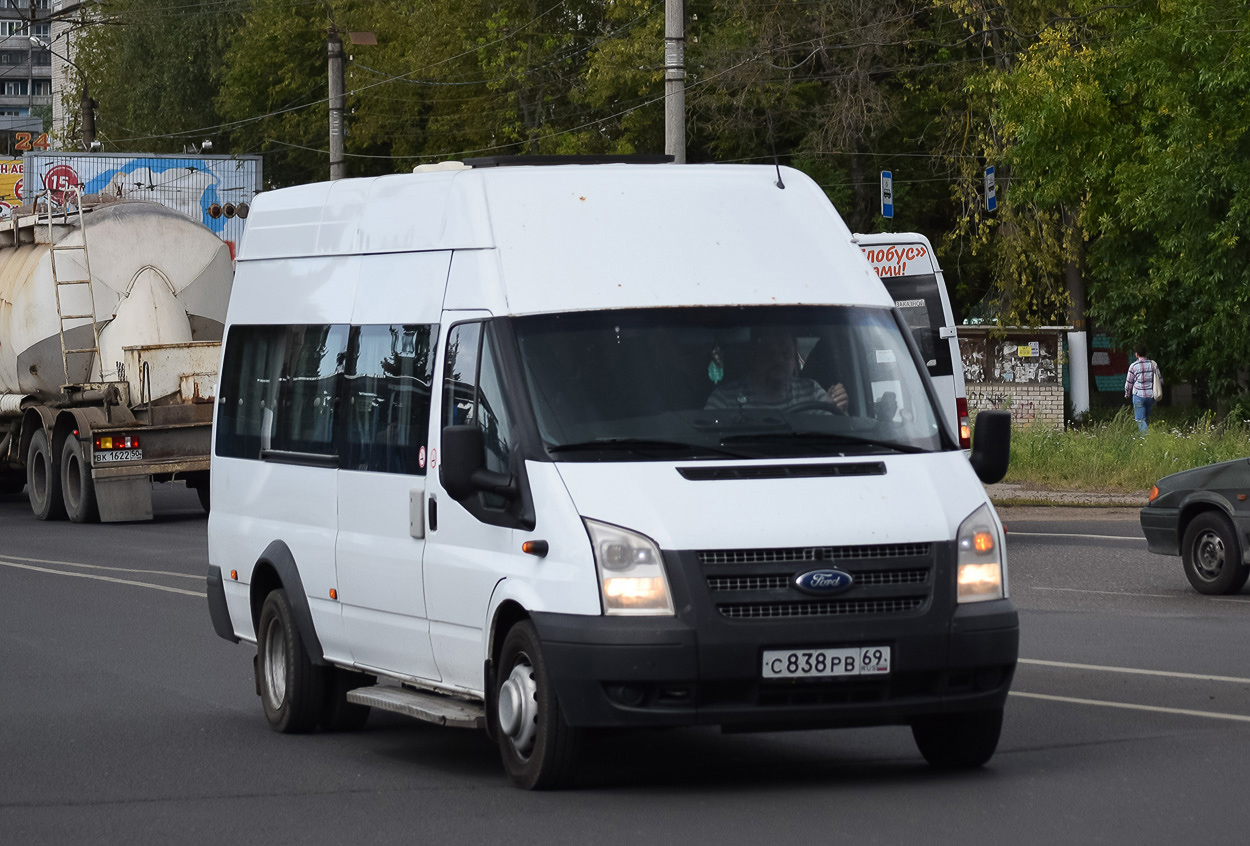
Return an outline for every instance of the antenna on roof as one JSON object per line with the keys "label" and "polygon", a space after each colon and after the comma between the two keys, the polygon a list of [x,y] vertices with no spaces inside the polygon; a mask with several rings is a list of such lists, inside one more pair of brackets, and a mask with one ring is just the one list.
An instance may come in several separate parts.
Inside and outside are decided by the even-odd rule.
{"label": "antenna on roof", "polygon": [[784,190],[785,188],[780,169],[779,159],[777,155],[773,126],[772,112],[768,112],[767,117],[768,135],[770,146],[772,150],[777,173],[776,187]]}

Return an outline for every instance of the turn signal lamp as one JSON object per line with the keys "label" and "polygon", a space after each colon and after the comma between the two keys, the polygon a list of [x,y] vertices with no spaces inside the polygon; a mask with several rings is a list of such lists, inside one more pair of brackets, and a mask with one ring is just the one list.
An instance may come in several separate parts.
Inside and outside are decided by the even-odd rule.
{"label": "turn signal lamp", "polygon": [[1148,497],[1148,502],[1153,502],[1159,495],[1159,490],[1157,485],[1154,485],[1150,490]]}
{"label": "turn signal lamp", "polygon": [[997,525],[988,505],[982,505],[960,525],[957,540],[957,601],[961,603],[991,600],[1005,597],[1005,552]]}

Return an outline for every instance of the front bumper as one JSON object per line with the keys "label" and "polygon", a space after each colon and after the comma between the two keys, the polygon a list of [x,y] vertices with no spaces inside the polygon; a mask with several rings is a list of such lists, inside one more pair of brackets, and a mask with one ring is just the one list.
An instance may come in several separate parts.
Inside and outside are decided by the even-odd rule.
{"label": "front bumper", "polygon": [[[532,615],[564,717],[571,726],[596,727],[717,725],[742,730],[761,730],[904,724],[921,715],[997,709],[1004,705],[1018,656],[1018,616],[1008,600],[960,606],[935,628],[929,614],[906,622],[811,622],[764,625],[748,622],[729,631],[712,629],[704,634],[680,618],[623,618],[549,614]],[[886,677],[855,677],[833,680],[766,680],[761,677],[762,651],[770,648],[856,646],[891,646],[891,673]]]}
{"label": "front bumper", "polygon": [[1147,542],[1149,552],[1173,556],[1180,554],[1180,509],[1154,506],[1148,506],[1140,509],[1140,523]]}

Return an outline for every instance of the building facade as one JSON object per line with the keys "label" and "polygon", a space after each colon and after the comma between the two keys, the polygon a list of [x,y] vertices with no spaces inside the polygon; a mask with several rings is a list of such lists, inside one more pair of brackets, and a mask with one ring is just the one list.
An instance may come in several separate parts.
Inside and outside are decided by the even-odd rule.
{"label": "building facade", "polygon": [[[0,118],[50,117],[53,95],[51,36],[51,0],[6,0],[0,7]],[[14,133],[6,126],[6,135]],[[18,122],[9,120],[10,127]],[[7,141],[13,143],[11,136]]]}

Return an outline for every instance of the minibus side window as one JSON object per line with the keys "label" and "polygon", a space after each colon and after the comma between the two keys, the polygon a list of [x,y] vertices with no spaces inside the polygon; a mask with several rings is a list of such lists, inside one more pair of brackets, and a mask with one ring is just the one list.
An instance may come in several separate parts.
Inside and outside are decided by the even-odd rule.
{"label": "minibus side window", "polygon": [[229,330],[222,370],[218,401],[219,405],[216,434],[216,455],[225,457],[258,459],[262,449],[268,448],[272,433],[274,403],[276,399],[276,382],[285,352],[288,332],[287,327],[236,325]]}
{"label": "minibus side window", "polygon": [[348,329],[346,325],[292,327],[283,367],[278,381],[277,414],[271,448],[276,450],[325,455],[335,455],[334,433],[338,387],[346,357]]}
{"label": "minibus side window", "polygon": [[[486,469],[503,473],[509,472],[512,443],[512,426],[504,403],[501,384],[492,343],[484,337],[481,323],[467,323],[454,326],[449,336],[444,375],[444,425],[475,424],[484,431]],[[507,507],[508,500],[500,494],[482,493],[480,502],[487,508],[501,510]]]}
{"label": "minibus side window", "polygon": [[342,416],[343,436],[340,446],[341,469],[425,475],[425,466],[422,454],[427,446],[434,356],[438,327],[425,325],[367,325],[353,328],[345,377],[345,390]]}

